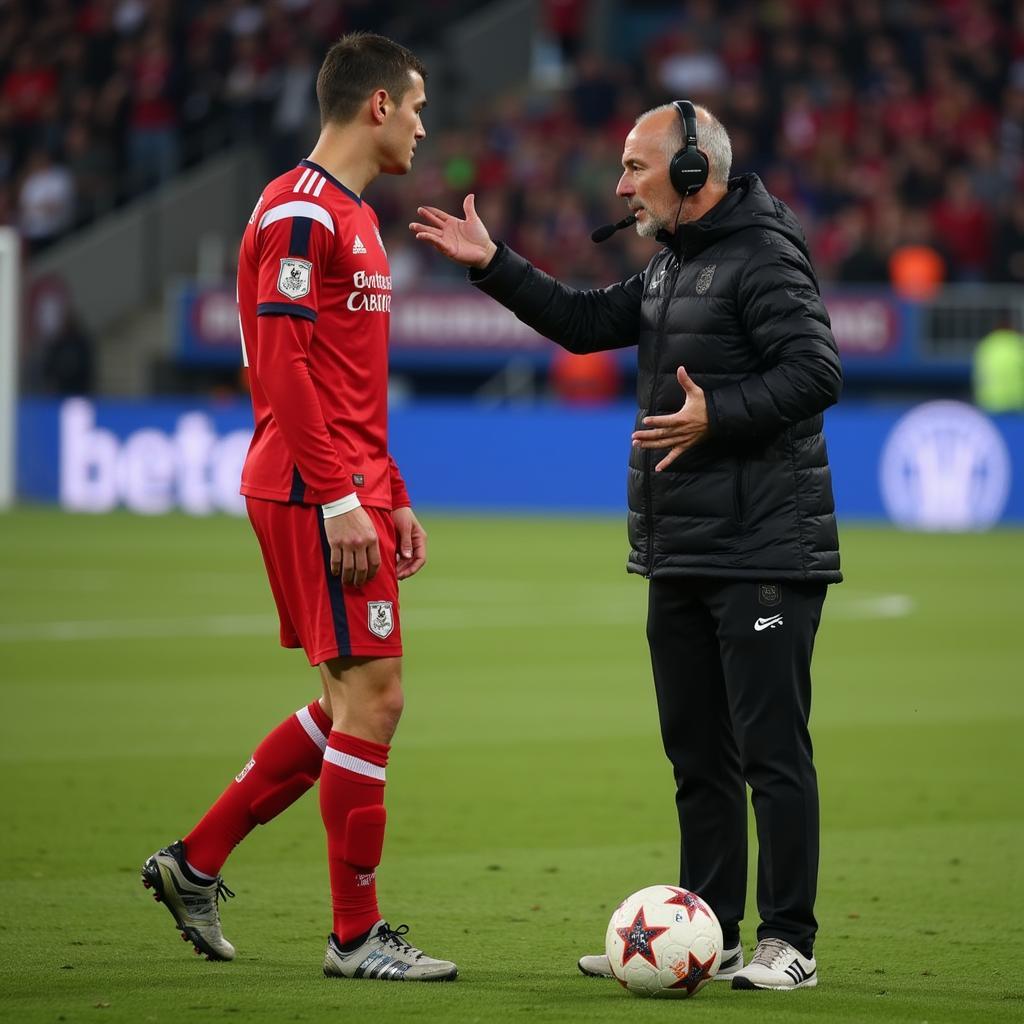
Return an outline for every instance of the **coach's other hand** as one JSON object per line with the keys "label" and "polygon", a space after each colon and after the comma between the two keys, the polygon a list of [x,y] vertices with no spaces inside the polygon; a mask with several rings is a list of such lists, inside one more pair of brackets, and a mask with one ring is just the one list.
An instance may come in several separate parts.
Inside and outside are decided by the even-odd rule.
{"label": "coach's other hand", "polygon": [[444,256],[467,267],[483,269],[489,264],[497,248],[476,211],[474,194],[467,194],[463,205],[465,219],[461,220],[437,208],[426,206],[420,207],[416,210],[426,223],[413,222],[409,226],[416,238],[432,245]]}
{"label": "coach's other hand", "polygon": [[427,535],[410,507],[403,507],[392,510],[392,518],[395,526],[397,546],[397,578],[402,581],[412,576],[423,567],[427,559]]}
{"label": "coach's other hand", "polygon": [[360,586],[373,579],[380,567],[381,561],[377,533],[370,518],[362,507],[357,507],[349,512],[322,520],[331,553],[331,573],[336,576],[341,575],[342,584]]}
{"label": "coach's other hand", "polygon": [[708,417],[704,391],[691,380],[684,367],[680,366],[677,371],[677,378],[684,391],[684,404],[678,412],[667,415],[645,417],[642,422],[648,429],[635,431],[632,435],[632,442],[635,447],[646,449],[656,449],[671,448],[669,452],[655,467],[655,472],[660,472],[669,465],[681,454],[708,435]]}

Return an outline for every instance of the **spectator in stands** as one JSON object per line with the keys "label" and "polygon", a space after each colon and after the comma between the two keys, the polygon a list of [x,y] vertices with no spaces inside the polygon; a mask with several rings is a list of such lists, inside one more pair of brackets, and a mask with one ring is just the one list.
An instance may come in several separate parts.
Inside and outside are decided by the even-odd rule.
{"label": "spectator in stands", "polygon": [[177,128],[178,112],[173,60],[169,42],[160,30],[152,29],[144,36],[132,69],[130,132],[130,166],[134,188],[142,189],[169,181],[179,165]]}
{"label": "spectator in stands", "polygon": [[30,154],[18,196],[19,222],[22,233],[36,251],[72,226],[75,218],[76,193],[74,180],[68,168],[54,162],[45,150],[37,149]]}
{"label": "spectator in stands", "polygon": [[113,185],[113,154],[103,140],[97,136],[86,119],[80,116],[68,125],[64,136],[63,149],[67,167],[75,183],[77,195],[75,222],[82,222],[113,207],[116,195]]}
{"label": "spectator in stands", "polygon": [[849,206],[839,214],[838,222],[841,248],[834,275],[837,281],[852,284],[885,284],[888,280],[888,264],[887,255],[882,249],[878,236],[870,230],[868,217],[864,208],[860,206]]}
{"label": "spectator in stands", "polygon": [[951,258],[951,276],[960,280],[974,281],[981,278],[990,261],[991,245],[991,220],[986,207],[974,194],[970,178],[964,170],[953,170],[948,176],[945,194],[931,209],[931,219],[936,237],[942,241]]}
{"label": "spectator in stands", "polygon": [[41,382],[45,391],[59,396],[88,395],[95,389],[95,374],[94,341],[68,304],[65,308],[61,325],[47,343],[43,353],[41,369]]}
{"label": "spectator in stands", "polygon": [[273,104],[270,121],[271,129],[269,153],[270,173],[279,174],[293,166],[308,146],[303,149],[303,144],[316,136],[311,121],[315,114],[315,98],[312,86],[316,76],[316,67],[307,48],[300,42],[294,40],[288,49],[285,65],[274,73]]}
{"label": "spectator in stands", "polygon": [[1000,219],[993,247],[991,273],[992,279],[998,282],[1011,282],[1024,285],[1024,196],[1018,191],[1013,198],[1006,215]]}
{"label": "spectator in stands", "polygon": [[902,297],[915,301],[926,301],[934,297],[946,279],[948,263],[935,240],[931,223],[926,212],[912,209],[907,211],[903,219],[903,236],[899,244],[895,246],[889,258],[889,268],[892,287]]}

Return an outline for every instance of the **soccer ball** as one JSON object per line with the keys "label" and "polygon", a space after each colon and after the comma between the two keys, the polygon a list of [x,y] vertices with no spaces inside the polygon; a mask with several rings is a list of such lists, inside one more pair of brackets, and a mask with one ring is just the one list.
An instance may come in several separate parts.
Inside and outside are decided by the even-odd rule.
{"label": "soccer ball", "polygon": [[723,942],[721,926],[713,911],[699,896],[685,889],[667,885],[655,885],[643,889],[626,898],[613,913],[606,932],[605,948],[614,975],[627,990],[636,996],[686,998],[694,995],[717,974],[721,961]]}

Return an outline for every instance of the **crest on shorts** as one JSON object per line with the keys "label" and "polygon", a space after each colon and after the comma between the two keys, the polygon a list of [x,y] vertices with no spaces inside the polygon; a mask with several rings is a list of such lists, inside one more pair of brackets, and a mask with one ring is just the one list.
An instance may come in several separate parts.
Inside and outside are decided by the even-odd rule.
{"label": "crest on shorts", "polygon": [[280,269],[277,287],[279,292],[292,300],[306,296],[310,290],[310,284],[312,263],[305,260],[293,258],[282,258],[280,262]]}
{"label": "crest on shorts", "polygon": [[392,633],[394,626],[393,605],[392,601],[370,601],[368,605],[368,627],[370,632],[382,639],[386,638]]}
{"label": "crest on shorts", "polygon": [[781,601],[782,597],[781,590],[778,584],[763,583],[759,585],[759,602],[762,606],[771,607],[778,605]]}
{"label": "crest on shorts", "polygon": [[713,264],[703,268],[697,279],[695,289],[697,295],[702,295],[707,292],[712,282],[716,269],[717,265]]}

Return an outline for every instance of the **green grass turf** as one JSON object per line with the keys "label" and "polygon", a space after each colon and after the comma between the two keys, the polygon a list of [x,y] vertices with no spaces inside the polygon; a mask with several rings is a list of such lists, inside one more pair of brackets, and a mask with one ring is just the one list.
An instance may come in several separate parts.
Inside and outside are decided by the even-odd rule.
{"label": "green grass turf", "polygon": [[[818,989],[792,993],[740,993],[715,984],[686,1004],[634,1000],[614,984],[577,975],[576,956],[600,949],[609,911],[630,890],[675,878],[677,851],[670,771],[660,749],[643,632],[645,582],[625,575],[623,526],[616,520],[427,518],[432,558],[426,572],[403,587],[408,702],[389,770],[389,829],[379,887],[386,916],[411,923],[417,944],[460,962],[461,980],[443,987],[324,981],[319,972],[330,906],[317,802],[309,796],[239,847],[225,872],[238,897],[225,908],[226,931],[241,952],[233,965],[197,959],[139,885],[138,866],[153,849],[186,832],[271,726],[316,694],[317,680],[300,655],[276,647],[272,606],[255,544],[244,521],[72,516],[28,508],[0,519],[0,753],[3,811],[0,851],[0,1017],[21,1021],[654,1021],[1001,1021],[1022,1018],[1022,913],[1024,660],[1020,614],[1024,534],[925,537],[878,529],[844,530],[846,584],[831,591],[819,640],[813,724],[823,803]],[[743,934],[749,948],[757,918],[751,905]]]}

